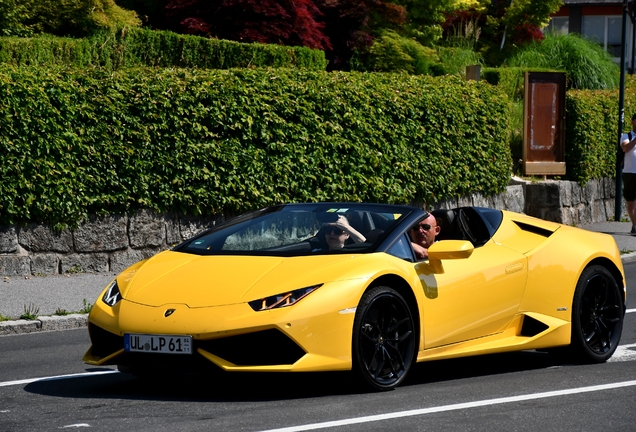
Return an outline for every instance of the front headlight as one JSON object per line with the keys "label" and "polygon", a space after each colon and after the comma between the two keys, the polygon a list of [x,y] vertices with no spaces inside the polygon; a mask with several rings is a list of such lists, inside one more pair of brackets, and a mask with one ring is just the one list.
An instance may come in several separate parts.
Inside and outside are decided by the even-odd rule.
{"label": "front headlight", "polygon": [[250,307],[255,311],[271,310],[272,309],[290,306],[296,303],[323,285],[322,283],[314,286],[307,287],[284,293],[252,301],[249,302]]}
{"label": "front headlight", "polygon": [[102,299],[103,302],[112,307],[114,306],[122,299],[116,279],[111,282],[111,283],[108,287]]}

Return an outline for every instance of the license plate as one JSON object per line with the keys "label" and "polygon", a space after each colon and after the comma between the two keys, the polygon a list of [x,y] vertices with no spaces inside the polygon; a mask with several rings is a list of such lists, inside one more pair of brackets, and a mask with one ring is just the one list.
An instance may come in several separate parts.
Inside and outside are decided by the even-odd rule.
{"label": "license plate", "polygon": [[124,334],[124,347],[126,352],[139,352],[154,353],[177,354],[192,354],[192,336],[160,335],[132,334]]}

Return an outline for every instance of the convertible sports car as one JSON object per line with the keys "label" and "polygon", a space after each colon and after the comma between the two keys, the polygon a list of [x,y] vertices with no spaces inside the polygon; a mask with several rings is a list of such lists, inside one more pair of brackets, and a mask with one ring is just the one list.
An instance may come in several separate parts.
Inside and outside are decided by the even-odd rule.
{"label": "convertible sports car", "polygon": [[[612,237],[510,212],[474,207],[432,211],[441,230],[425,261],[417,261],[408,232],[430,214],[420,209],[406,206],[354,203],[310,203],[272,206],[236,217],[187,241],[123,271],[104,290],[90,312],[88,328],[92,345],[82,359],[90,365],[117,365],[121,371],[139,375],[167,371],[280,371],[293,372],[352,370],[369,386],[384,391],[400,385],[415,362],[520,350],[547,350],[585,362],[603,362],[612,356],[619,342],[626,306],[625,278],[618,249]],[[352,229],[346,234],[336,222],[345,220]],[[347,241],[333,243],[334,236]]]}

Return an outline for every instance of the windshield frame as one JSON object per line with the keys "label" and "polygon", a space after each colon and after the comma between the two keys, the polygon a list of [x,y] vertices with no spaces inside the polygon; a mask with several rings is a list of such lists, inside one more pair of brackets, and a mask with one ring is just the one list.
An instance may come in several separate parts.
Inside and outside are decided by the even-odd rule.
{"label": "windshield frame", "polygon": [[[276,205],[244,213],[203,232],[173,248],[174,251],[200,255],[269,256],[288,257],[333,254],[362,254],[375,252],[381,244],[398,232],[404,221],[420,210],[411,206],[366,203],[330,202],[304,203]],[[348,244],[338,250],[317,250],[312,239],[316,239],[321,232],[321,229],[309,238],[296,243],[255,250],[223,250],[225,243],[230,236],[251,226],[256,226],[262,222],[267,221],[266,217],[281,213],[286,215],[315,213],[318,220],[325,215],[334,214],[346,214],[346,212],[366,212],[378,215],[400,215],[396,219],[388,221],[381,233],[371,241],[365,239],[365,242]],[[208,249],[202,249],[202,244],[209,244]]]}

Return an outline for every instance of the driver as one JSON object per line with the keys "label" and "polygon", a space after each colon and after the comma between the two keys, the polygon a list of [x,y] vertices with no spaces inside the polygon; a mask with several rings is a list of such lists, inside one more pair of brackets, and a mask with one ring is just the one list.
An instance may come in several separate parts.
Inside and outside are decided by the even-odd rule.
{"label": "driver", "polygon": [[366,241],[365,237],[350,225],[346,217],[342,215],[338,215],[337,221],[323,224],[323,231],[327,245],[329,250],[337,250],[343,248],[347,239],[350,238],[356,243],[361,243]]}
{"label": "driver", "polygon": [[428,259],[428,249],[435,241],[436,236],[440,233],[440,228],[434,216],[427,212],[425,218],[421,220],[409,230],[409,234],[416,256],[418,260]]}

